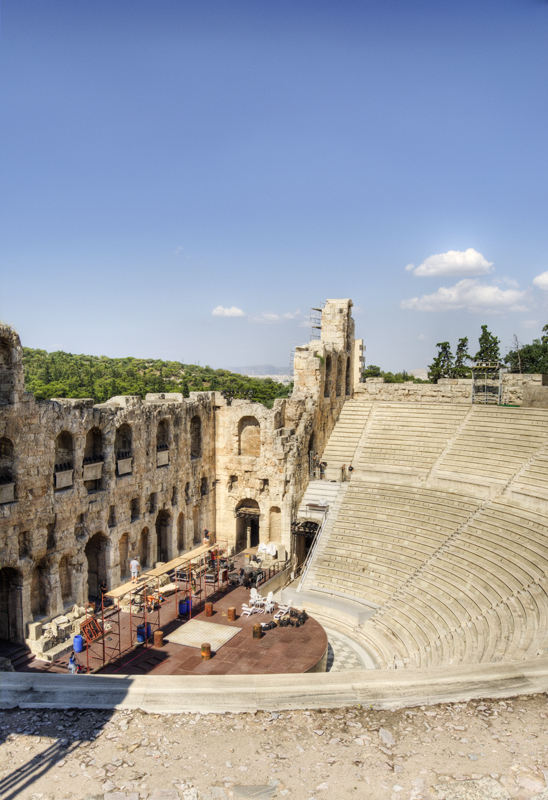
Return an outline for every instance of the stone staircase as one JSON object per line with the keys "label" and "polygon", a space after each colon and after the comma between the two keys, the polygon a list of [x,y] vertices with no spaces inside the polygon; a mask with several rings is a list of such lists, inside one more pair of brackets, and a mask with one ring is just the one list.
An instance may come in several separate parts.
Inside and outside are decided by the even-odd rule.
{"label": "stone staircase", "polygon": [[344,405],[322,455],[322,461],[327,462],[326,475],[327,480],[340,480],[342,466],[352,463],[361,438],[362,432],[367,422],[372,405],[371,401],[356,400],[352,399],[347,401]]}

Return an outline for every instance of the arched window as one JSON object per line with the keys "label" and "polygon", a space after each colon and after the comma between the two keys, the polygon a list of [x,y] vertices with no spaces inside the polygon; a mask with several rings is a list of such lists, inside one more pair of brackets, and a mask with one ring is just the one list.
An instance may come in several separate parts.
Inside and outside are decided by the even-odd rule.
{"label": "arched window", "polygon": [[199,505],[195,505],[193,509],[193,544],[201,544],[202,540],[201,529],[201,510]]}
{"label": "arched window", "polygon": [[0,484],[11,483],[14,479],[14,451],[12,442],[7,438],[4,437],[0,439]]}
{"label": "arched window", "polygon": [[61,593],[61,598],[64,606],[73,602],[71,571],[69,565],[68,559],[65,555],[59,562],[59,577]]}
{"label": "arched window", "polygon": [[325,361],[325,376],[324,393],[324,397],[329,397],[331,392],[331,383],[332,361],[331,356],[327,354]]}
{"label": "arched window", "polygon": [[55,451],[55,472],[73,469],[73,437],[68,431],[62,431],[57,437]]}
{"label": "arched window", "polygon": [[351,383],[351,360],[348,356],[346,363],[346,369],[345,392],[346,396],[350,395],[352,390]]}
{"label": "arched window", "polygon": [[261,443],[260,434],[260,425],[257,419],[251,416],[245,416],[239,420],[238,431],[239,455],[246,456],[252,456],[256,457],[260,456]]}
{"label": "arched window", "polygon": [[68,431],[63,431],[56,437],[55,450],[55,473],[54,477],[55,489],[58,490],[70,488],[73,484],[73,460],[74,456],[72,435]]}
{"label": "arched window", "polygon": [[117,460],[121,460],[131,458],[132,454],[132,431],[130,426],[126,422],[117,429],[115,439],[115,451]]}
{"label": "arched window", "polygon": [[201,497],[202,497],[206,496],[209,492],[209,488],[208,481],[207,477],[202,477],[201,481],[200,490]]}
{"label": "arched window", "polygon": [[95,426],[87,432],[84,453],[84,464],[97,462],[103,460],[103,439],[101,430]]}
{"label": "arched window", "polygon": [[199,415],[195,415],[191,420],[190,425],[190,433],[191,445],[190,450],[191,460],[197,459],[202,456],[202,423]]}
{"label": "arched window", "polygon": [[11,400],[12,393],[14,386],[13,361],[12,356],[12,348],[9,342],[4,339],[0,339],[0,402],[9,403]]}
{"label": "arched window", "polygon": [[341,355],[337,361],[337,367],[336,390],[336,395],[337,397],[341,396],[342,392],[343,368],[343,359]]}
{"label": "arched window", "polygon": [[181,553],[186,549],[185,534],[185,518],[183,513],[180,513],[178,518],[177,527],[177,544],[178,552]]}
{"label": "arched window", "polygon": [[169,423],[167,419],[162,419],[159,423],[157,429],[156,446],[158,452],[169,449],[169,444],[170,432]]}
{"label": "arched window", "polygon": [[83,471],[84,485],[89,492],[93,492],[101,489],[101,482],[103,466],[103,438],[101,430],[95,426],[87,432],[85,443],[83,465],[84,467]]}

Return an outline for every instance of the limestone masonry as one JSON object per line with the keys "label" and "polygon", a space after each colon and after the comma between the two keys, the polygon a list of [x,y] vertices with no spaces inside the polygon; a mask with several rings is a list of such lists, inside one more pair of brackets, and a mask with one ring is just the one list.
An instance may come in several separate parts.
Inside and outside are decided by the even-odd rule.
{"label": "limestone masonry", "polygon": [[[229,405],[220,393],[162,394],[114,397],[100,405],[91,399],[39,401],[25,391],[20,338],[8,326],[0,326],[0,637],[19,642],[37,635],[32,622],[45,622],[96,595],[103,579],[111,589],[128,577],[130,560],[137,554],[144,568],[172,558],[201,542],[204,526],[215,533],[218,540],[234,552],[261,542],[274,542],[291,553],[290,525],[308,482],[311,455],[321,453],[342,407],[359,380],[362,344],[355,340],[351,300],[329,300],[323,309],[321,339],[297,349],[295,357],[295,386],[292,398],[276,400],[271,411],[260,404],[236,399]],[[242,507],[250,510],[243,519],[235,514]]]}

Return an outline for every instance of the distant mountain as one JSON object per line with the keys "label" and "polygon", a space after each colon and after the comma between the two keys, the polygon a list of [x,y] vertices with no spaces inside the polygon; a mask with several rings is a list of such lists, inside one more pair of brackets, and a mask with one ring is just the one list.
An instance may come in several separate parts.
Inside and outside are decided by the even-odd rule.
{"label": "distant mountain", "polygon": [[234,367],[236,366],[232,366],[225,368],[233,372],[245,375],[258,377],[266,375],[287,375],[290,371],[289,365],[282,367],[277,367],[273,365],[267,364],[266,365],[244,366]]}

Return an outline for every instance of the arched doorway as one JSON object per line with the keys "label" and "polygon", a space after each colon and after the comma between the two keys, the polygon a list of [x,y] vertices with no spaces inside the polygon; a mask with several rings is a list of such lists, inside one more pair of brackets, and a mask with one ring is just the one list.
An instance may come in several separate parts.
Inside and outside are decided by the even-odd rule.
{"label": "arched doorway", "polygon": [[41,561],[35,568],[32,574],[31,583],[31,612],[33,617],[47,616],[48,612],[48,594],[46,584],[46,565]]}
{"label": "arched doorway", "polygon": [[179,553],[182,553],[186,549],[185,534],[185,521],[184,514],[181,512],[179,515],[177,525],[177,548]]}
{"label": "arched doorway", "polygon": [[260,513],[258,501],[251,499],[243,499],[238,505],[236,509],[236,552],[240,552],[246,548],[258,546],[260,539]]}
{"label": "arched doorway", "polygon": [[97,533],[86,543],[85,552],[88,564],[88,591],[89,597],[99,597],[99,585],[103,580],[107,581],[107,551],[109,542],[106,536],[102,533]]}
{"label": "arched doorway", "polygon": [[118,548],[119,552],[120,577],[122,581],[130,576],[129,557],[129,533],[124,533],[120,539]]}
{"label": "arched doorway", "polygon": [[0,639],[11,641],[24,642],[23,610],[22,594],[23,586],[23,576],[19,571],[12,568],[2,568],[0,572]]}
{"label": "arched doorway", "polygon": [[142,531],[140,535],[139,546],[139,558],[142,569],[149,566],[149,531],[147,526]]}
{"label": "arched doorway", "polygon": [[65,606],[73,603],[74,601],[72,590],[72,585],[71,574],[68,559],[65,555],[59,562],[59,576],[62,604]]}
{"label": "arched doorway", "polygon": [[170,554],[169,537],[171,529],[171,514],[167,511],[163,510],[158,513],[156,520],[157,548],[157,561],[166,562],[170,559]]}

